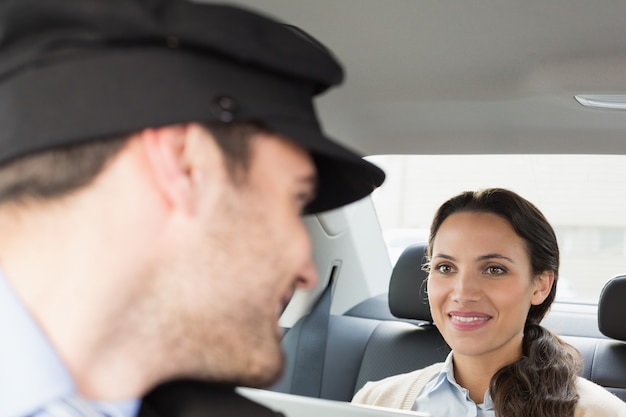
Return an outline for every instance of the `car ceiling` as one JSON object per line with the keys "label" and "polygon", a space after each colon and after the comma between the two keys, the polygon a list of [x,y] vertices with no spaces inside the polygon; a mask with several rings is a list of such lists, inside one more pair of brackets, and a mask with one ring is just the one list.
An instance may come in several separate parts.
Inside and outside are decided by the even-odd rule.
{"label": "car ceiling", "polygon": [[365,154],[416,153],[420,154],[509,153],[626,153],[626,111],[586,109],[574,100],[574,94],[626,94],[626,0],[328,0],[306,1],[274,0],[242,0],[234,3],[254,8],[298,26],[312,34],[334,51],[346,69],[346,81],[340,88],[331,90],[318,100],[320,116],[328,134]]}

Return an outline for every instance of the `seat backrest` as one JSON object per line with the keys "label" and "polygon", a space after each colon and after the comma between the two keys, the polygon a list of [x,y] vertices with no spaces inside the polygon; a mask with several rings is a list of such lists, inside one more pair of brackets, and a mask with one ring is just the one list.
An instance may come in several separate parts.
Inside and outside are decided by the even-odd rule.
{"label": "seat backrest", "polygon": [[[323,366],[321,386],[319,397],[327,399],[349,401],[353,395],[363,356],[370,338],[380,321],[363,318],[334,315],[330,315],[327,329],[328,335],[323,364],[317,364],[313,366]],[[282,344],[286,359],[285,368],[282,378],[270,389],[274,391],[303,395],[310,395],[306,392],[299,392],[295,376],[305,371],[310,364],[302,363],[304,359],[298,353],[301,348],[302,332],[307,331],[303,318],[284,334]],[[311,384],[318,383],[312,379]],[[306,391],[314,391],[317,387],[313,389]]]}
{"label": "seat backrest", "polygon": [[581,376],[600,385],[617,396],[624,401],[626,401],[626,344],[619,341],[601,338],[593,338],[574,336],[560,336],[563,340],[575,347],[581,352],[584,361]]}
{"label": "seat backrest", "polygon": [[377,380],[397,374],[423,368],[434,363],[443,361],[451,350],[433,323],[425,287],[428,275],[423,268],[426,258],[426,244],[415,244],[406,248],[396,262],[390,279],[388,295],[384,303],[386,310],[381,304],[383,298],[379,297],[355,307],[344,314],[353,316],[364,310],[370,310],[370,314],[377,314],[382,321],[377,327],[370,338],[364,352],[355,388],[355,392],[368,381]]}
{"label": "seat backrest", "polygon": [[598,307],[598,326],[601,332],[610,339],[596,339],[593,352],[582,352],[585,359],[585,370],[589,374],[584,376],[604,387],[626,401],[626,342],[626,290],[626,275],[620,275],[612,278],[605,284],[599,298]]}

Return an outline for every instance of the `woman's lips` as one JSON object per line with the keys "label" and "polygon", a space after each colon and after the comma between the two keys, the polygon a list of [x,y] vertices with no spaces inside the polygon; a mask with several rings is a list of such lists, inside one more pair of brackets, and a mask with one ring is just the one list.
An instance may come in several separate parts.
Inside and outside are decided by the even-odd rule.
{"label": "woman's lips", "polygon": [[491,318],[491,316],[483,313],[477,312],[463,312],[453,311],[448,313],[451,323],[456,329],[461,330],[473,330],[481,328],[486,325]]}

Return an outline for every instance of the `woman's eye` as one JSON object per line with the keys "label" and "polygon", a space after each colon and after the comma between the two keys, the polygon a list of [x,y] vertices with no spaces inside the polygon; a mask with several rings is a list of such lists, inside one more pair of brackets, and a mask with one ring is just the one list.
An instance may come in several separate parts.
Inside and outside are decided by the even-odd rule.
{"label": "woman's eye", "polygon": [[439,273],[445,274],[450,273],[454,270],[453,269],[450,265],[444,264],[440,264],[442,265],[438,265],[436,269]]}
{"label": "woman's eye", "polygon": [[500,275],[505,273],[506,271],[505,269],[499,266],[489,266],[488,268],[487,266],[486,272],[490,275]]}

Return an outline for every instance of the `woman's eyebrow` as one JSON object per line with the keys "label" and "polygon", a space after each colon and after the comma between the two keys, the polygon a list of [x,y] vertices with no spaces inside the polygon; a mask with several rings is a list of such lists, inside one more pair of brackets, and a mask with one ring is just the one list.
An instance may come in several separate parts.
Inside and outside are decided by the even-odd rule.
{"label": "woman's eyebrow", "polygon": [[[516,263],[513,259],[498,253],[492,253],[488,254],[482,255],[476,258],[476,262],[483,261],[491,259],[502,259],[507,261],[511,263]],[[433,255],[432,259],[439,258],[446,259],[452,261],[456,261],[456,258],[450,255],[440,253]]]}
{"label": "woman's eyebrow", "polygon": [[482,255],[476,258],[476,262],[481,261],[492,259],[502,259],[507,261],[511,263],[515,263],[516,262],[512,259],[508,257],[498,253],[492,253],[488,254]]}
{"label": "woman's eyebrow", "polygon": [[448,259],[446,260],[455,261],[457,260],[452,256],[445,254],[436,254],[432,256],[432,259],[439,258]]}

